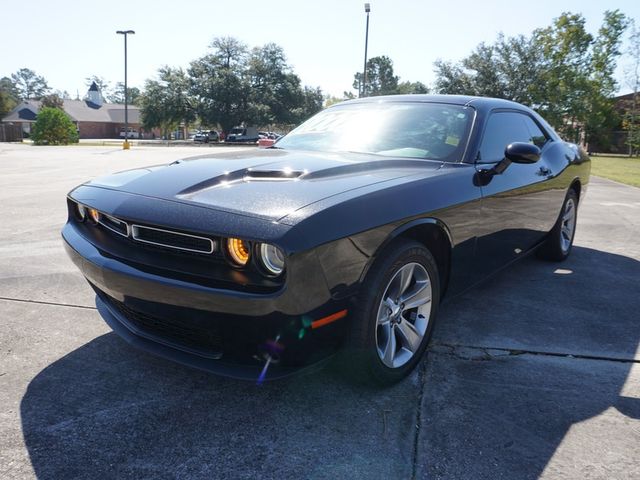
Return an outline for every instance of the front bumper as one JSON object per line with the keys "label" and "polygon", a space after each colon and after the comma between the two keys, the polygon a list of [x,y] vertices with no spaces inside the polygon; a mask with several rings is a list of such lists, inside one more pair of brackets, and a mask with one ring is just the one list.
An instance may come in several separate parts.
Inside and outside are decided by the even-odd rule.
{"label": "front bumper", "polygon": [[[284,287],[275,293],[251,293],[213,288],[144,271],[117,259],[98,248],[81,235],[73,225],[68,222],[62,233],[67,253],[95,290],[98,311],[115,332],[131,344],[149,352],[192,367],[238,378],[258,378],[266,362],[270,358],[267,379],[277,378],[320,363],[334,352],[343,337],[345,318],[314,330],[311,326],[314,320],[347,308],[347,300],[332,300],[320,271],[309,272],[302,278],[291,272]],[[310,257],[302,260],[301,264],[311,268],[313,261]]]}

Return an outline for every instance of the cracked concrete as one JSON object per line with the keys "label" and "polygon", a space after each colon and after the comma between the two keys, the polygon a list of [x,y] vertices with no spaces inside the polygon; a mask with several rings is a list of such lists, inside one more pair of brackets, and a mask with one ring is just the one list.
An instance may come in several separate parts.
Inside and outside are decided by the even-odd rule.
{"label": "cracked concrete", "polygon": [[640,478],[640,326],[637,314],[640,309],[640,220],[629,207],[640,201],[640,190],[596,178],[580,211],[575,252],[561,267],[528,258],[443,306],[425,362],[405,381],[383,392],[344,382],[336,364],[320,372],[258,387],[201,373],[137,352],[111,333],[94,309],[92,292],[65,256],[58,235],[65,216],[64,195],[73,186],[88,178],[111,171],[160,163],[203,151],[186,148],[135,148],[128,152],[106,147],[38,148],[0,144],[0,478],[377,478],[508,479],[519,478],[613,479]]}
{"label": "cracked concrete", "polygon": [[640,363],[640,359],[602,357],[591,355],[577,355],[554,352],[525,350],[517,350],[505,348],[491,348],[463,345],[457,345],[438,343],[432,342],[427,350],[430,352],[449,355],[461,360],[482,361],[486,361],[507,356],[528,355],[538,355],[554,357],[559,357],[579,359],[600,360],[627,363]]}

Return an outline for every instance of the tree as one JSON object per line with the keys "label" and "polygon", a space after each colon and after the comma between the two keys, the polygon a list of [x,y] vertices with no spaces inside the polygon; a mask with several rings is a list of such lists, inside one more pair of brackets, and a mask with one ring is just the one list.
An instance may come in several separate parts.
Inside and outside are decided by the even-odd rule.
{"label": "tree", "polygon": [[471,74],[464,71],[461,65],[452,62],[448,62],[438,58],[434,64],[434,68],[436,76],[435,84],[435,88],[437,92],[442,94],[475,95],[475,89],[473,85],[473,78]]}
{"label": "tree", "polygon": [[47,95],[42,98],[41,105],[44,108],[57,108],[62,110],[64,102],[62,98],[58,95],[54,93],[54,94]]}
{"label": "tree", "polygon": [[244,75],[248,83],[249,101],[249,121],[255,124],[264,125],[273,124],[277,118],[287,123],[285,118],[290,115],[290,110],[293,103],[298,103],[294,97],[300,93],[300,81],[298,77],[291,73],[291,68],[287,65],[284,50],[276,44],[270,43],[260,47],[255,47],[251,52],[244,67]]}
{"label": "tree", "polygon": [[14,84],[11,79],[7,77],[2,77],[4,78],[0,78],[0,119],[13,109],[18,104],[19,98],[19,94]]}
{"label": "tree", "polygon": [[611,142],[610,133],[616,125],[620,123],[620,119],[615,107],[613,98],[618,86],[614,76],[617,60],[622,54],[621,46],[623,35],[629,24],[629,20],[619,10],[605,12],[603,23],[593,44],[592,51],[589,84],[589,101],[587,105],[587,113],[584,125],[586,143],[597,143],[605,146]]}
{"label": "tree", "polygon": [[360,71],[354,75],[353,88],[362,92],[363,96],[374,96],[394,94],[397,92],[399,77],[394,75],[393,64],[392,60],[386,56],[373,57],[367,61],[366,68],[367,75],[366,78],[366,85],[363,89],[363,75]]}
{"label": "tree", "polygon": [[[408,81],[400,82],[400,78],[394,74],[393,63],[391,59],[387,56],[373,57],[367,61],[367,71],[366,94],[363,90],[363,75],[361,71],[354,74],[353,88],[357,90],[360,96],[374,96],[400,94],[418,94],[429,93],[429,88],[421,82],[412,82]],[[353,92],[343,92],[343,99],[346,100],[355,98]]]}
{"label": "tree", "polygon": [[640,88],[640,30],[632,20],[627,53],[631,59],[631,63],[626,67],[625,76],[627,84],[632,90],[632,94],[631,101],[627,102],[622,126],[627,133],[627,139],[628,153],[630,157],[636,152],[640,152],[640,106],[638,97]]}
{"label": "tree", "polygon": [[549,122],[562,134],[574,142],[605,142],[606,134],[617,121],[611,98],[616,88],[614,73],[617,59],[620,55],[620,41],[627,24],[625,16],[617,10],[605,12],[604,20],[596,38],[586,31],[584,17],[579,14],[564,13],[548,27],[536,30],[529,37],[521,36],[506,39],[502,34],[494,44],[481,43],[470,55],[458,63],[439,61],[435,62],[436,88],[439,93],[476,95],[503,98],[526,104],[540,111]]}
{"label": "tree", "polygon": [[142,123],[145,129],[161,128],[165,135],[181,123],[190,124],[195,118],[195,112],[189,92],[189,80],[185,72],[180,68],[173,68],[165,66],[158,70],[158,80],[147,80],[145,86],[145,92],[140,99]]}
{"label": "tree", "polygon": [[419,81],[415,82],[406,81],[404,82],[400,82],[396,90],[396,93],[401,94],[428,94],[430,91],[426,85]]}
{"label": "tree", "polygon": [[[189,100],[191,108],[204,126],[220,126],[225,133],[242,123],[263,126],[292,124],[306,118],[322,108],[323,95],[319,88],[303,87],[299,78],[287,63],[284,51],[280,46],[270,43],[249,50],[245,44],[232,37],[220,37],[214,39],[207,54],[191,62],[187,71],[188,89],[183,96]],[[158,85],[148,82],[143,97],[143,116],[148,123],[157,118],[163,118],[161,99],[166,95]]]}
{"label": "tree", "polygon": [[[117,82],[114,88],[110,92],[107,99],[110,103],[117,104],[125,104],[124,86],[124,82]],[[141,100],[142,93],[140,89],[136,87],[127,87],[127,96],[128,104],[135,105],[139,105]]]}
{"label": "tree", "polygon": [[62,90],[62,91],[57,89],[52,93],[64,100],[69,100],[72,98],[71,97],[68,91],[64,90]]}
{"label": "tree", "polygon": [[322,108],[323,96],[320,88],[302,87],[300,78],[295,74],[287,63],[284,51],[279,45],[269,43],[261,47],[253,49],[247,61],[244,77],[248,83],[249,88],[248,111],[248,122],[259,125],[267,125],[278,124],[283,125],[299,123],[315,113]]}
{"label": "tree", "polygon": [[32,128],[31,137],[36,145],[64,145],[78,142],[78,134],[75,126],[64,111],[57,108],[45,107],[40,109],[35,122]]}
{"label": "tree", "polygon": [[619,48],[622,35],[626,27],[626,19],[618,10],[606,12],[603,24],[595,38],[585,30],[585,19],[579,14],[564,13],[554,21],[551,26],[534,32],[534,38],[544,55],[543,72],[541,80],[535,86],[537,95],[540,100],[540,109],[550,123],[571,140],[575,142],[604,141],[603,132],[609,130],[616,121],[611,99],[615,89],[616,83],[613,77],[617,59],[621,53]]}
{"label": "tree", "polygon": [[325,98],[324,103],[324,107],[326,108],[332,106],[332,105],[340,103],[346,99],[338,97],[327,95]]}
{"label": "tree", "polygon": [[230,69],[237,67],[243,66],[248,50],[247,45],[235,38],[227,36],[228,37],[215,37],[209,47],[213,49],[214,63],[225,68]]}
{"label": "tree", "polygon": [[324,98],[322,91],[319,87],[314,88],[305,86],[302,92],[302,101],[298,107],[292,110],[292,123],[297,124],[302,122],[319,112],[323,108]]}
{"label": "tree", "polygon": [[500,34],[496,42],[490,45],[483,43],[479,44],[473,52],[459,63],[447,62],[441,60],[435,61],[436,83],[436,89],[439,93],[484,96],[503,98],[531,105],[535,103],[530,87],[535,83],[540,71],[540,56],[536,45],[529,39],[523,36],[507,38]]}
{"label": "tree", "polygon": [[44,77],[38,75],[32,70],[27,68],[23,68],[11,75],[11,79],[17,92],[19,98],[23,100],[32,99],[41,99],[50,89]]}
{"label": "tree", "polygon": [[244,74],[247,54],[247,48],[245,44],[231,37],[220,37],[213,40],[210,46],[212,51],[206,55],[192,62],[188,70],[190,82],[190,92],[194,100],[197,114],[203,124],[208,125],[220,125],[225,133],[247,118],[247,100],[249,92],[249,87]]}

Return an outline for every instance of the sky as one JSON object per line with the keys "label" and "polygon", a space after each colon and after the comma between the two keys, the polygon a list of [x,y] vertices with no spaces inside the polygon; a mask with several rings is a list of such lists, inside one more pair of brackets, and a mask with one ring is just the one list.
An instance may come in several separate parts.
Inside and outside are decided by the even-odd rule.
{"label": "sky", "polygon": [[[34,0],[28,1],[0,0],[0,10],[3,14],[3,46],[0,55],[0,77],[7,76],[23,67],[30,68],[46,78],[51,88],[83,96],[86,92],[85,78],[94,75],[102,77],[113,85],[124,78],[124,41],[116,30],[136,30],[128,41],[128,82],[130,86],[143,87],[145,79],[153,78],[162,65],[187,67],[191,61],[207,53],[211,41],[217,36],[233,36],[253,47],[273,42],[283,47],[289,63],[305,85],[321,87],[324,93],[339,96],[352,85],[354,73],[363,69],[366,14],[363,0],[284,0],[200,1],[130,0],[126,2],[89,2],[77,0]],[[438,1],[416,0],[371,0],[368,56],[388,55],[393,61],[395,73],[403,80],[420,81],[428,85],[434,82],[433,63],[436,59],[459,60],[467,55],[481,42],[493,42],[501,31],[507,36],[530,33],[536,28],[547,26],[563,12],[581,13],[586,19],[587,30],[596,35],[605,10],[619,9],[640,24],[640,2],[628,0],[537,0],[533,2],[477,0]],[[621,93],[629,92],[623,81],[623,65],[628,62],[622,57],[617,73]]]}

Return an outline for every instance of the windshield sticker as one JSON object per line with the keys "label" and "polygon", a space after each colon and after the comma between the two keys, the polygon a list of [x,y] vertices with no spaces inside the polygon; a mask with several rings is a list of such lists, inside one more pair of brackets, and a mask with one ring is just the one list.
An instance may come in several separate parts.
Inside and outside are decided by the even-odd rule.
{"label": "windshield sticker", "polygon": [[449,145],[455,146],[457,147],[459,143],[460,140],[459,137],[449,135],[451,136],[447,136],[446,141],[445,143]]}

